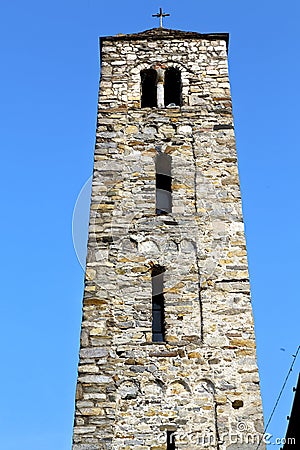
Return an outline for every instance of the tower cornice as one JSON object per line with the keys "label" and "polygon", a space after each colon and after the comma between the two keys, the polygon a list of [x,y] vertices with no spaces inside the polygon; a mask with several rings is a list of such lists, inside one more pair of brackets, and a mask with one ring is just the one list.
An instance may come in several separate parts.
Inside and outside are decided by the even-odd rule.
{"label": "tower cornice", "polygon": [[177,30],[157,27],[137,33],[129,34],[119,34],[112,36],[106,36],[100,37],[100,48],[103,41],[119,41],[140,40],[144,40],[145,38],[148,40],[162,40],[175,39],[177,38],[186,40],[189,39],[202,39],[215,41],[216,40],[225,40],[228,50],[229,37],[229,33],[201,33],[181,30]]}

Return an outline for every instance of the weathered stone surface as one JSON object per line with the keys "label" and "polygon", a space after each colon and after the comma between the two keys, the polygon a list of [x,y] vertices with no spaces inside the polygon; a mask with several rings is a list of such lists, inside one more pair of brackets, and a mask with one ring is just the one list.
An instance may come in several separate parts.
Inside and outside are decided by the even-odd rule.
{"label": "weathered stone surface", "polygon": [[106,348],[98,347],[90,347],[92,348],[87,348],[81,349],[80,354],[82,358],[99,358],[107,356],[108,352]]}
{"label": "weathered stone surface", "polygon": [[109,383],[113,380],[109,377],[100,375],[90,375],[86,376],[81,376],[79,377],[79,381],[82,383],[87,383],[92,384],[90,383],[100,384],[105,383]]}
{"label": "weathered stone surface", "polygon": [[[217,436],[223,439],[222,449],[251,447],[237,446],[228,439],[242,422],[254,433],[262,432],[263,428],[248,271],[227,65],[227,35],[189,33],[163,29],[158,29],[135,35],[122,35],[102,40],[102,73],[99,102],[84,300],[73,450],[166,450],[166,431],[171,430],[175,432],[177,449],[218,449]],[[171,66],[181,71],[182,105],[157,108],[141,108],[141,70],[155,67],[162,71]],[[151,269],[158,265],[164,267],[165,326],[166,330],[165,343],[152,343]],[[159,152],[171,156],[172,194],[172,212],[167,215],[156,215],[155,157]],[[203,446],[200,437],[206,434],[212,445]],[[161,102],[164,94],[160,85]]]}

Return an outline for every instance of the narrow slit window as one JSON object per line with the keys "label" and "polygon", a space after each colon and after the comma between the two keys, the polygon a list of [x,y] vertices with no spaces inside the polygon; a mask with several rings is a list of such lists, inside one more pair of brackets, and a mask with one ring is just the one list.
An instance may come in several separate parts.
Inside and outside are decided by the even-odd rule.
{"label": "narrow slit window", "polygon": [[168,154],[157,154],[156,161],[156,214],[158,215],[167,214],[172,212],[172,188],[171,165],[171,158]]}
{"label": "narrow slit window", "polygon": [[152,342],[165,342],[165,316],[164,311],[165,307],[164,303],[163,286],[163,275],[164,269],[161,267],[155,267],[152,272]]}
{"label": "narrow slit window", "polygon": [[167,431],[167,450],[176,450],[175,443],[175,435],[173,431]]}
{"label": "narrow slit window", "polygon": [[165,71],[165,75],[164,96],[165,106],[181,106],[182,102],[182,97],[181,90],[182,92],[181,75],[180,70],[175,68],[170,67]]}
{"label": "narrow slit window", "polygon": [[146,69],[141,71],[141,108],[148,107],[157,107],[157,87],[156,82],[157,78],[157,74],[156,70],[152,69]]}

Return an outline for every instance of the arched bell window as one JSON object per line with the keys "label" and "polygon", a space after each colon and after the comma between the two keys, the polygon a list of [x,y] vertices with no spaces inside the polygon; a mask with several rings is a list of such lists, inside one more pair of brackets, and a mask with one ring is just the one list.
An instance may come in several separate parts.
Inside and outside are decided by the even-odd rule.
{"label": "arched bell window", "polygon": [[181,74],[180,70],[173,67],[166,69],[165,73],[164,90],[164,101],[166,107],[170,105],[175,106],[181,106],[182,102],[181,95],[182,86],[181,85]]}
{"label": "arched bell window", "polygon": [[141,108],[148,107],[157,107],[157,87],[156,82],[157,78],[157,74],[156,70],[152,69],[145,69],[141,71],[141,87],[142,91],[141,100]]}

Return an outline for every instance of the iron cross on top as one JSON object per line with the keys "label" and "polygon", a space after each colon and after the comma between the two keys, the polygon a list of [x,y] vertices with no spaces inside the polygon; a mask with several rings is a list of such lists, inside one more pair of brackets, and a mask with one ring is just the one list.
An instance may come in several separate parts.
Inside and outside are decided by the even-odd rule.
{"label": "iron cross on top", "polygon": [[160,8],[159,13],[151,15],[154,17],[156,17],[160,18],[160,26],[162,29],[163,25],[163,17],[166,17],[171,15],[169,14],[163,13],[163,12],[162,8]]}

